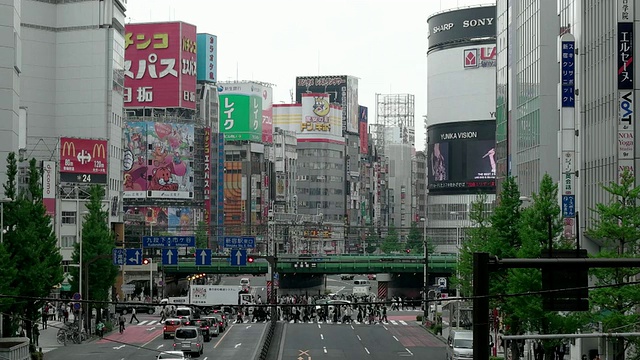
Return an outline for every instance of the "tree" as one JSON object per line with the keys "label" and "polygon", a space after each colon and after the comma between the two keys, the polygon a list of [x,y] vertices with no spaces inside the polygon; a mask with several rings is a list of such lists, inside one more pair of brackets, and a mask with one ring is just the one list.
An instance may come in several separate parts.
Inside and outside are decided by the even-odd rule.
{"label": "tree", "polygon": [[[103,209],[103,202],[105,195],[105,189],[99,185],[92,185],[89,189],[89,198],[86,206],[88,213],[83,217],[82,226],[82,243],[83,289],[79,289],[79,268],[71,268],[72,279],[71,284],[73,289],[80,292],[85,300],[91,300],[96,309],[101,310],[106,304],[109,300],[109,294],[117,276],[118,272],[117,266],[113,265],[111,255],[114,248],[115,238],[109,227],[107,211]],[[74,247],[72,258],[74,262],[80,264],[80,245],[78,241]],[[91,305],[86,313],[92,313]],[[96,314],[101,314],[100,310]]]}
{"label": "tree", "polygon": [[379,245],[381,247],[380,238],[378,234],[373,227],[372,225],[367,231],[365,252],[369,254],[371,254],[375,252]]}
{"label": "tree", "polygon": [[[599,253],[594,257],[605,258],[618,258],[637,257],[640,234],[640,209],[638,202],[640,194],[640,187],[634,186],[635,178],[634,174],[626,170],[621,175],[618,183],[611,182],[608,186],[601,186],[612,196],[608,204],[597,204],[594,210],[594,225],[586,231],[589,237],[599,240],[603,244]],[[589,295],[591,311],[602,324],[602,332],[624,332],[640,320],[640,316],[636,310],[640,302],[640,289],[636,286],[623,286],[592,289]],[[590,271],[596,280],[596,285],[614,285],[634,281],[638,270],[634,268],[597,268]],[[625,358],[625,350],[631,347],[638,348],[639,344],[636,338],[629,338],[617,337],[613,343],[613,352],[615,360],[621,360]]]}
{"label": "tree", "polygon": [[[62,259],[57,244],[57,239],[53,231],[51,218],[47,215],[42,199],[42,186],[40,182],[40,172],[37,167],[36,159],[31,159],[29,163],[27,188],[19,193],[16,201],[12,203],[9,225],[16,230],[7,232],[5,240],[9,255],[16,264],[20,264],[20,270],[13,279],[12,285],[20,295],[35,298],[48,297],[53,287],[59,284],[63,279],[61,263]],[[11,309],[14,314],[22,314],[25,318],[27,330],[27,336],[31,337],[32,322],[38,320],[40,308],[44,305],[44,301],[31,299],[14,303]],[[6,182],[5,195],[16,193],[15,184],[15,175]]]}
{"label": "tree", "polygon": [[483,247],[490,239],[492,230],[490,226],[490,212],[486,210],[487,194],[479,194],[476,198],[476,200],[471,202],[471,208],[469,214],[472,226],[466,230],[466,238],[460,250],[458,267],[459,279],[452,279],[451,284],[455,286],[460,285],[462,294],[472,295],[473,259],[473,253],[482,251]]}
{"label": "tree", "polygon": [[210,248],[209,245],[209,238],[207,232],[207,228],[208,224],[204,224],[206,223],[203,221],[199,221],[197,225],[195,233],[196,243],[196,248],[201,249],[205,249]]}
{"label": "tree", "polygon": [[[16,198],[16,187],[15,182],[17,171],[17,166],[15,157],[15,153],[11,152],[7,158],[7,182],[3,186],[5,190],[5,197],[13,200],[2,204],[2,209],[4,221],[2,225],[6,229],[7,225],[13,224],[13,219],[10,215],[15,207],[13,203]],[[17,270],[15,262],[9,253],[4,242],[0,246],[0,293],[8,296],[17,295],[17,289],[12,286],[13,281],[17,274]],[[15,302],[13,298],[4,297],[0,299],[0,312],[5,313],[9,313]],[[7,317],[0,317],[3,336],[11,336],[11,327]],[[0,229],[1,232],[5,229]]]}
{"label": "tree", "polygon": [[381,251],[386,254],[392,253],[400,250],[400,245],[399,240],[398,233],[395,227],[392,224],[388,229],[388,234],[384,238],[383,242],[380,247]]}
{"label": "tree", "polygon": [[425,238],[423,232],[423,228],[419,228],[416,222],[412,222],[410,228],[407,238],[406,248],[411,250],[412,253],[423,253],[423,244]]}

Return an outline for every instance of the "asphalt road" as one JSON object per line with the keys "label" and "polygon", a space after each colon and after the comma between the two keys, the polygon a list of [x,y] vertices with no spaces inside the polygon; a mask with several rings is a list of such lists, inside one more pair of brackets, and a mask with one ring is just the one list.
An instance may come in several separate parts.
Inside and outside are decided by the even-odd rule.
{"label": "asphalt road", "polygon": [[[124,333],[120,334],[116,331],[110,333],[105,338],[79,344],[72,344],[50,348],[46,355],[47,360],[71,360],[76,359],[109,360],[118,359],[123,360],[154,359],[160,351],[173,350],[173,339],[163,339],[162,332],[162,326],[158,324],[159,316],[150,316],[140,316],[140,323],[127,324]],[[259,350],[259,343],[266,328],[266,324],[256,323],[254,324],[233,324],[224,332],[204,345],[204,354],[199,358],[205,360],[212,359],[252,359]]]}
{"label": "asphalt road", "polygon": [[286,323],[283,332],[283,336],[280,346],[280,353],[279,360],[297,360],[301,358],[305,360],[330,359],[378,359],[382,360],[415,358],[420,359],[443,359],[445,355],[445,343],[417,325],[408,326],[372,325],[316,324]]}

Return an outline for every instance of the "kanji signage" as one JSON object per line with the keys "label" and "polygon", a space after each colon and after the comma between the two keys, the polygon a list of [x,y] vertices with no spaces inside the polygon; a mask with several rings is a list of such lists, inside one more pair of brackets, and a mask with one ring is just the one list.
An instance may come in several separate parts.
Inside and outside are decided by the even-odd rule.
{"label": "kanji signage", "polygon": [[59,141],[60,161],[60,182],[66,182],[89,183],[96,183],[105,184],[107,179],[107,151],[108,145],[106,140],[77,138],[61,137]]}

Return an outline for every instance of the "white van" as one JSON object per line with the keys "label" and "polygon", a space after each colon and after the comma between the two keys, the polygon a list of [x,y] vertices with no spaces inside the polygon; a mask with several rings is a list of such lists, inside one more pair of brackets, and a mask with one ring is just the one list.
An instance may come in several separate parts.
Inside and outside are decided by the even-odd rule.
{"label": "white van", "polygon": [[448,337],[447,343],[447,347],[446,360],[454,360],[473,359],[473,331],[467,330],[451,330]]}
{"label": "white van", "polygon": [[360,280],[354,280],[354,285],[365,286],[370,286],[370,281],[368,280],[364,280],[358,279]]}
{"label": "white van", "polygon": [[193,312],[191,308],[187,307],[177,307],[175,311],[175,317],[180,319],[185,318],[189,319],[189,320],[193,319]]}

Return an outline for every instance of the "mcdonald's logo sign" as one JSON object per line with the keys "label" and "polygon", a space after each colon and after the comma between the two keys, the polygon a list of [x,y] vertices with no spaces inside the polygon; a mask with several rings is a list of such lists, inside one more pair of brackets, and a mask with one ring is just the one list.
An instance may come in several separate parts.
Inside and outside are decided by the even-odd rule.
{"label": "mcdonald's logo sign", "polygon": [[102,174],[106,175],[107,171],[107,140],[72,138],[66,138],[64,137],[60,139],[60,173],[89,174]]}

